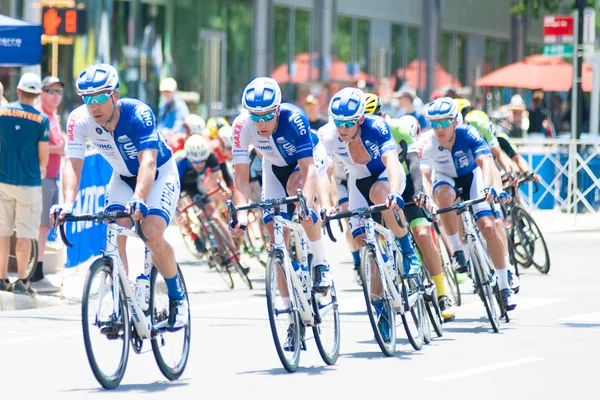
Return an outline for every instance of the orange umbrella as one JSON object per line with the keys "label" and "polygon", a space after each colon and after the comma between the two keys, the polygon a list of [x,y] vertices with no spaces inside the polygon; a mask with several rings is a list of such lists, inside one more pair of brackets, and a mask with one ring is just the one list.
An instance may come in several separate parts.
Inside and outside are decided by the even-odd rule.
{"label": "orange umbrella", "polygon": [[[396,75],[407,83],[414,89],[425,89],[426,83],[426,67],[427,63],[423,60],[414,60],[409,63],[406,69],[400,68],[397,70]],[[434,84],[435,88],[441,88],[449,86],[461,87],[461,83],[441,67],[440,63],[436,63],[435,68],[435,77]]]}
{"label": "orange umbrella", "polygon": [[[541,89],[545,91],[567,91],[571,89],[573,77],[573,72],[572,65],[560,57],[556,57],[540,55],[532,55],[519,62],[511,64],[488,74],[475,82],[475,86],[490,86],[509,87],[529,89]],[[592,84],[592,71],[590,66],[584,62],[582,76],[582,82],[583,90],[590,91]]]}
{"label": "orange umbrella", "polygon": [[[293,83],[301,83],[309,81],[316,81],[319,77],[319,70],[317,64],[318,54],[314,53],[311,59],[308,53],[299,53],[294,59],[294,67],[295,71],[291,81]],[[360,70],[356,76],[348,74],[346,62],[335,60],[330,63],[329,80],[333,81],[352,82],[360,80],[373,81],[372,77]],[[288,63],[283,63],[273,70],[271,77],[280,83],[286,83],[290,82],[288,67]],[[313,62],[311,76],[309,79],[309,62]]]}

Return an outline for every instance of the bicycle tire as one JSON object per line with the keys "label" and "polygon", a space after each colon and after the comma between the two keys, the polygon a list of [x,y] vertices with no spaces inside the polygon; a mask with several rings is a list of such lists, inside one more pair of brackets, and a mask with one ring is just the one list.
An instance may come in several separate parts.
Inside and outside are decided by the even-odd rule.
{"label": "bicycle tire", "polygon": [[[31,249],[29,258],[27,263],[25,276],[27,280],[31,280],[34,274],[37,267],[38,255],[38,243],[37,239],[31,239]],[[16,259],[15,249],[16,245],[16,236],[11,236],[10,250],[8,260],[8,267],[9,271],[14,270],[16,273],[18,270]]]}
{"label": "bicycle tire", "polygon": [[[188,316],[188,322],[186,327],[174,332],[163,332],[152,339],[151,344],[153,354],[158,367],[162,374],[171,381],[176,380],[183,374],[188,362],[191,342],[191,312]],[[166,295],[167,291],[166,285],[157,286],[157,278],[159,274],[157,269],[153,266],[150,279],[150,293],[149,306],[151,322],[153,326],[169,317],[168,304],[168,300],[166,305],[167,307],[166,314],[164,309],[159,310],[157,303],[157,290],[162,290]],[[181,358],[174,366],[170,366],[163,355],[161,349],[166,345],[165,336],[171,338],[177,335],[183,335],[183,342],[181,352]],[[183,289],[186,301],[189,309],[189,299],[187,289],[182,271],[178,265],[178,275],[180,279],[180,283]]]}
{"label": "bicycle tire", "polygon": [[[336,292],[333,282],[326,295],[322,295],[314,292],[312,294],[312,304],[316,322],[313,326],[313,332],[318,350],[324,362],[328,365],[333,365],[336,363],[339,356],[340,348],[340,324],[339,311]],[[331,305],[333,316],[333,342],[331,348],[327,349],[322,328],[323,326],[323,316],[321,310]],[[328,298],[331,300],[323,307],[320,306],[324,304],[322,300]]]}
{"label": "bicycle tire", "polygon": [[[92,340],[90,334],[89,316],[90,298],[94,293],[92,290],[93,278],[100,272],[104,272],[111,278],[113,267],[112,260],[106,257],[101,257],[94,261],[90,267],[86,276],[82,297],[82,304],[81,308],[82,316],[82,326],[85,349],[89,364],[96,379],[104,389],[114,389],[118,387],[124,376],[128,361],[129,355],[131,327],[130,327],[129,312],[124,294],[123,286],[120,282],[120,309],[123,334],[122,336],[123,346],[121,350],[121,354],[117,368],[112,374],[108,375],[104,372],[99,364],[93,349]],[[118,324],[117,332],[120,332],[121,328]]]}
{"label": "bicycle tire", "polygon": [[238,273],[249,289],[254,289],[251,281],[241,264],[240,259],[238,254],[235,250],[229,239],[222,229],[214,220],[211,224],[211,227],[215,236],[222,244],[222,246],[218,246],[224,260],[225,259],[229,259]]}
{"label": "bicycle tire", "polygon": [[[443,319],[437,298],[437,290],[429,272],[426,268],[422,268],[421,271],[422,277],[425,287],[425,305],[427,314],[430,322],[438,338],[443,336]],[[430,295],[426,293],[431,292]],[[427,340],[425,344],[428,344]]]}
{"label": "bicycle tire", "polygon": [[[401,313],[401,319],[409,341],[414,350],[418,351],[422,349],[424,342],[425,320],[425,302],[422,294],[417,294],[418,298],[407,312]],[[414,278],[402,278],[401,288],[404,300],[409,305],[409,287],[411,294],[415,291],[420,291],[418,281]],[[409,322],[408,315],[410,313],[411,320]]]}
{"label": "bicycle tire", "polygon": [[512,244],[513,257],[517,264],[526,269],[531,267],[533,260],[530,254],[534,251],[527,248],[528,245],[522,227],[521,222],[517,217],[518,209],[519,207],[515,205],[511,212],[511,224],[509,240]]}
{"label": "bicycle tire", "polygon": [[[517,206],[516,209],[517,218],[527,223],[528,226],[535,238],[540,240],[543,248],[543,253],[545,258],[545,262],[543,264],[539,263],[534,259],[534,255],[536,247],[536,242],[537,240],[532,243],[532,245],[526,248],[532,247],[532,254],[529,254],[531,260],[536,269],[543,274],[548,274],[550,269],[550,260],[548,248],[544,238],[537,224],[533,218],[526,210],[522,208]],[[528,239],[531,239],[527,232],[522,233],[527,236]]]}
{"label": "bicycle tire", "polygon": [[496,311],[493,304],[494,298],[493,289],[490,288],[489,283],[490,282],[484,283],[484,273],[483,261],[482,261],[478,251],[472,242],[475,238],[468,238],[467,242],[471,257],[473,276],[479,296],[483,303],[490,323],[494,332],[499,332],[500,324],[500,316]]}
{"label": "bicycle tire", "polygon": [[362,287],[367,309],[367,313],[377,342],[383,354],[389,357],[395,353],[396,345],[396,321],[395,323],[396,312],[393,306],[393,302],[388,297],[384,287],[383,297],[381,301],[384,305],[385,314],[381,314],[380,318],[384,318],[388,321],[389,329],[389,343],[386,343],[378,326],[378,321],[375,309],[372,303],[371,289],[370,285],[371,279],[371,265],[370,261],[377,263],[374,249],[372,245],[367,245],[362,249],[360,270],[361,278],[363,283]]}
{"label": "bicycle tire", "polygon": [[462,297],[460,287],[452,263],[452,258],[450,252],[445,243],[441,235],[436,232],[436,241],[442,263],[445,282],[450,290],[448,291],[454,304],[458,306],[462,306]]}
{"label": "bicycle tire", "polygon": [[[278,357],[286,371],[291,372],[295,372],[299,364],[301,348],[301,344],[300,329],[297,328],[292,330],[293,334],[292,339],[293,352],[284,350],[283,345],[279,337],[276,318],[279,314],[276,308],[276,297],[278,293],[278,287],[277,274],[279,270],[284,276],[286,272],[282,252],[273,249],[268,258],[265,278],[266,292],[266,297],[270,326],[274,343]],[[290,326],[300,327],[301,324],[298,311],[291,305],[291,311],[289,314]],[[290,358],[287,357],[286,353],[292,353]]]}

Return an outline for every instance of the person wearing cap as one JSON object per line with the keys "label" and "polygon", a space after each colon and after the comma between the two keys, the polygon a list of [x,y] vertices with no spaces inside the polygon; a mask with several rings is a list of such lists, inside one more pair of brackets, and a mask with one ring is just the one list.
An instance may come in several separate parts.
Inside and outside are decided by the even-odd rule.
{"label": "person wearing cap", "polygon": [[430,129],[430,123],[422,112],[415,107],[414,102],[416,94],[410,90],[404,90],[399,92],[397,96],[399,100],[401,109],[405,110],[403,115],[409,115],[414,117],[418,120],[419,124],[420,130],[423,131]]}
{"label": "person wearing cap", "polygon": [[[34,104],[42,89],[42,84],[39,76],[32,73],[24,73],[17,86],[18,101],[0,108],[0,291],[11,291],[17,294],[35,295],[35,293],[30,287],[26,271],[31,252],[31,241],[37,239],[42,209],[42,180],[46,174],[46,167],[49,157],[49,122],[46,116],[34,108]],[[10,239],[15,229],[17,238],[15,252],[18,271],[18,280],[11,284],[8,279],[8,260],[10,249]]]}
{"label": "person wearing cap", "polygon": [[48,76],[42,80],[42,91],[40,95],[41,102],[35,108],[46,115],[49,121],[49,159],[46,168],[46,176],[42,181],[42,214],[38,240],[38,256],[37,265],[31,278],[31,287],[39,293],[50,293],[57,292],[61,289],[54,285],[43,276],[44,251],[48,234],[50,230],[49,211],[53,205],[58,203],[59,197],[58,176],[60,168],[61,159],[64,153],[65,142],[60,125],[60,121],[57,110],[63,98],[64,83],[58,78],[54,76]]}
{"label": "person wearing cap", "polygon": [[310,93],[306,98],[304,104],[304,110],[308,118],[310,126],[312,130],[316,131],[322,126],[326,124],[328,120],[322,117],[320,113],[319,106],[319,102],[317,98]]}
{"label": "person wearing cap", "polygon": [[0,83],[0,106],[3,106],[8,105],[8,101],[7,100],[4,96],[4,87],[1,81]]}
{"label": "person wearing cap", "polygon": [[521,138],[526,135],[529,128],[529,120],[526,107],[523,99],[520,94],[516,94],[511,97],[511,101],[507,106],[509,113],[508,121],[510,126],[509,135],[512,138]]}
{"label": "person wearing cap", "polygon": [[189,113],[189,109],[184,101],[176,97],[178,87],[175,79],[171,77],[168,77],[161,80],[159,90],[162,96],[163,100],[159,107],[158,118],[158,130],[168,138],[172,133],[184,133],[184,120]]}

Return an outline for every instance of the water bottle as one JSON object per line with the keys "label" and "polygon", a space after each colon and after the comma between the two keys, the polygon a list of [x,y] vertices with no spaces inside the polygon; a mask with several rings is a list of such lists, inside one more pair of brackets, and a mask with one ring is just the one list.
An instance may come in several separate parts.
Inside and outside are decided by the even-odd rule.
{"label": "water bottle", "polygon": [[138,304],[142,311],[146,312],[149,307],[149,298],[150,292],[149,294],[150,286],[148,276],[141,274],[136,278],[135,293],[136,300]]}

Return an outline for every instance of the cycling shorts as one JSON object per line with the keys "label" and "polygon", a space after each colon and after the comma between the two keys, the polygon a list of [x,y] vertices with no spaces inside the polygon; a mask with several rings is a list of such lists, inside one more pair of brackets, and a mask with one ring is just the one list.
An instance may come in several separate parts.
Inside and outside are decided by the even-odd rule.
{"label": "cycling shorts", "polygon": [[341,206],[343,204],[348,202],[348,186],[347,179],[340,179],[336,177],[335,180],[336,187],[337,191],[338,202],[338,206]]}

